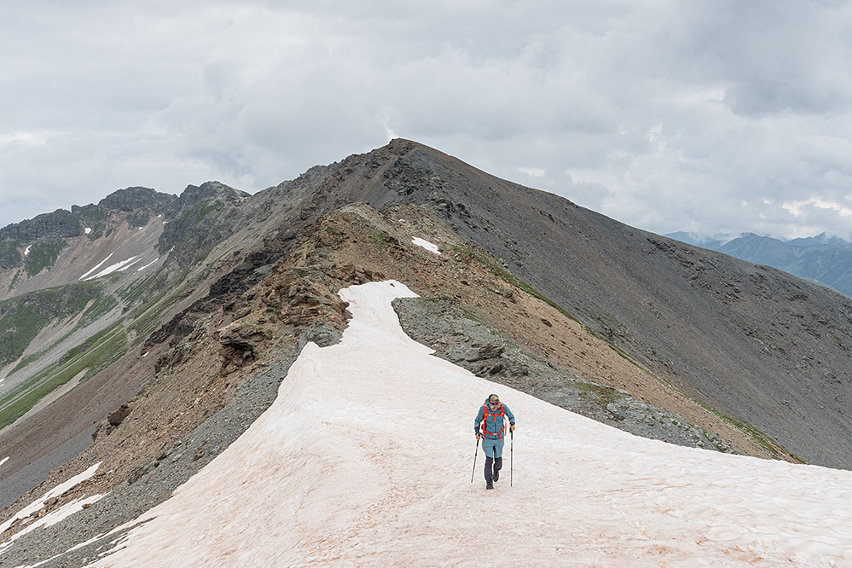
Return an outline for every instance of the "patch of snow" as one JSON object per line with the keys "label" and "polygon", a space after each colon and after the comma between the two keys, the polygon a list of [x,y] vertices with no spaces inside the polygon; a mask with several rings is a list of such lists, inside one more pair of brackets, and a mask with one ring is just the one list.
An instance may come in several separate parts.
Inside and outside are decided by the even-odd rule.
{"label": "patch of snow", "polygon": [[47,564],[65,555],[66,553],[74,551],[94,543],[103,538],[104,534],[100,534],[87,541],[78,544],[72,547],[65,552],[54,556],[39,562],[35,564],[16,567],[19,568],[36,568],[45,564]]}
{"label": "patch of snow", "polygon": [[9,460],[9,458],[8,456],[0,460],[0,466],[2,466],[5,462]]}
{"label": "patch of snow", "polygon": [[29,253],[32,247],[32,245],[28,245],[24,251],[24,256],[28,256]]}
{"label": "patch of snow", "polygon": [[84,233],[86,234],[90,234],[92,231],[92,229],[88,227],[84,228]]}
{"label": "patch of snow", "polygon": [[62,521],[66,518],[84,509],[103,498],[105,495],[96,494],[83,499],[76,499],[65,504],[56,510],[44,516],[37,519],[15,534],[6,542],[0,544],[0,555],[19,538],[37,529],[54,525]]}
{"label": "patch of snow", "polygon": [[114,253],[110,253],[109,255],[94,267],[80,277],[79,280],[83,280],[87,278],[91,274],[97,270],[112,257]]}
{"label": "patch of snow", "polygon": [[426,249],[436,254],[440,255],[441,253],[436,245],[428,241],[418,237],[414,237],[411,242],[416,245]]}
{"label": "patch of snow", "polygon": [[[170,499],[113,533],[130,529],[121,548],[92,566],[289,566],[294,565],[425,566],[482,564],[483,551],[509,565],[636,566],[744,566],[749,565],[852,566],[852,472],[680,447],[634,436],[486,380],[430,354],[434,351],[408,338],[400,327],[390,300],[416,295],[397,281],[348,287],[339,293],[353,315],[340,343],[322,349],[310,342],[293,364],[272,405],[234,443],[173,493]],[[518,451],[507,440],[501,479],[492,492],[484,490],[483,457],[471,431],[476,413],[486,396],[496,391],[518,418]],[[475,484],[469,483],[473,447],[477,454]]]}
{"label": "patch of snow", "polygon": [[[43,508],[48,501],[60,496],[81,483],[92,477],[100,466],[100,461],[76,476],[57,486],[29,505],[20,510],[16,515],[0,525],[0,534],[6,531],[18,520],[25,520]],[[57,510],[36,520],[25,528],[15,534],[7,541],[0,544],[0,555],[7,548],[19,537],[38,528],[55,524],[72,514],[99,500],[103,495],[94,495],[84,499],[79,499],[68,503]]]}
{"label": "patch of snow", "polygon": [[105,276],[112,273],[126,270],[138,261],[141,255],[138,255],[111,265],[94,275],[85,278],[85,280],[90,280]]}
{"label": "patch of snow", "polygon": [[160,258],[156,258],[155,260],[137,269],[136,272],[139,272],[151,266],[156,263],[159,259]]}
{"label": "patch of snow", "polygon": [[71,551],[77,550],[95,542],[96,542],[105,536],[105,534],[98,534],[98,535],[87,541],[78,544],[69,549],[69,553]]}

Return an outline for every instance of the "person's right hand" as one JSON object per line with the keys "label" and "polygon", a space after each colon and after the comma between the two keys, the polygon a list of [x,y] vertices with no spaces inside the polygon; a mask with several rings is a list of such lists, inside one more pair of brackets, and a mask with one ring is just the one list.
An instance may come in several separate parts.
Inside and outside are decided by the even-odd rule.
{"label": "person's right hand", "polygon": [[481,436],[479,433],[476,433],[475,436],[477,440],[480,440]]}

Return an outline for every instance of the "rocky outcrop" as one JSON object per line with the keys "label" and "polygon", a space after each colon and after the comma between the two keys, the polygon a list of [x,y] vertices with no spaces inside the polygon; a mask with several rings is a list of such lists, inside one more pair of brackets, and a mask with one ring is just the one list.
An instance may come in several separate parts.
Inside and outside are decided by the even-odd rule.
{"label": "rocky outcrop", "polygon": [[197,186],[189,185],[173,203],[166,216],[169,220],[162,233],[158,246],[160,253],[169,255],[169,262],[185,268],[204,258],[211,249],[232,235],[240,228],[240,218],[237,214],[238,206],[247,194],[217,182],[210,182]]}
{"label": "rocky outcrop", "polygon": [[52,237],[59,238],[67,238],[81,235],[83,230],[78,217],[67,210],[58,209],[52,213],[41,214],[32,219],[8,225],[0,230],[0,241],[16,240],[22,244],[28,244],[40,238]]}
{"label": "rocky outcrop", "polygon": [[172,208],[177,199],[174,195],[161,193],[149,188],[139,187],[132,187],[116,191],[99,202],[101,208],[126,212],[126,221],[133,227],[142,227],[148,224],[152,217],[166,213]]}
{"label": "rocky outcrop", "polygon": [[[67,210],[59,209],[52,213],[39,215],[33,219],[9,225],[0,230],[0,269],[13,269],[23,266],[28,255],[22,254],[20,249],[29,245],[40,247],[50,246],[52,250],[58,242],[60,250],[64,245],[64,239],[81,235],[83,228],[78,217]],[[28,266],[28,273],[38,272],[32,266]],[[57,257],[54,253],[53,260]],[[47,266],[46,262],[41,267]]]}
{"label": "rocky outcrop", "polygon": [[730,444],[717,434],[696,426],[677,414],[635,398],[625,391],[585,381],[570,371],[541,360],[526,349],[483,324],[466,315],[452,298],[442,297],[427,299],[397,299],[393,303],[405,332],[416,340],[433,348],[438,356],[467,369],[476,375],[530,394],[556,405],[633,434],[685,446],[711,449],[728,453],[735,452]]}
{"label": "rocky outcrop", "polygon": [[270,338],[263,328],[243,325],[236,322],[215,331],[216,338],[222,347],[221,351],[223,362],[221,374],[227,374],[255,359],[256,354],[261,344]]}
{"label": "rocky outcrop", "polygon": [[102,208],[127,212],[133,212],[143,210],[153,214],[161,214],[169,210],[177,199],[174,195],[161,193],[151,188],[139,187],[130,187],[118,190],[101,200],[98,204]]}
{"label": "rocky outcrop", "polygon": [[250,194],[230,187],[219,182],[211,181],[201,184],[200,186],[188,185],[178,198],[170,203],[172,207],[170,216],[177,217],[183,212],[195,205],[201,202],[211,200],[229,203],[237,203],[246,198],[250,197]]}

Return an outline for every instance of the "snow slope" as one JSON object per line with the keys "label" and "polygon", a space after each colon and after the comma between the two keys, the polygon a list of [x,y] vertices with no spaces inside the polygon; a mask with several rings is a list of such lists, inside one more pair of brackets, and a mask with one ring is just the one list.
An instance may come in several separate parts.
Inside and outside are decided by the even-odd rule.
{"label": "snow slope", "polygon": [[[475,566],[503,564],[521,566],[852,566],[852,472],[774,462],[679,447],[632,436],[477,377],[436,357],[404,334],[389,303],[393,297],[415,295],[403,285],[393,281],[356,286],[340,291],[354,317],[340,344],[323,349],[309,343],[281,385],[277,400],[238,440],[175,492],[173,497],[134,522],[126,540],[95,566]],[[503,476],[493,491],[485,491],[479,451],[474,484],[469,483],[475,447],[472,424],[480,403],[495,391],[517,416],[513,484],[510,488],[509,443]]]}

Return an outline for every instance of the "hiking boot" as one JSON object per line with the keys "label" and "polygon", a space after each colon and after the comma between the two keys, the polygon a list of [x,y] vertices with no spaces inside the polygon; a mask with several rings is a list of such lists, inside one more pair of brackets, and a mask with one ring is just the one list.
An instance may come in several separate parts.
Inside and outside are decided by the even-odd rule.
{"label": "hiking boot", "polygon": [[486,480],[486,489],[492,489],[494,488],[492,480],[488,479],[490,480]]}
{"label": "hiking boot", "polygon": [[492,476],[493,482],[497,482],[499,479],[499,470],[495,470],[493,473],[493,478]]}
{"label": "hiking boot", "polygon": [[492,478],[494,482],[497,482],[499,478],[499,472],[502,467],[502,457],[498,458],[495,458],[494,461]]}

